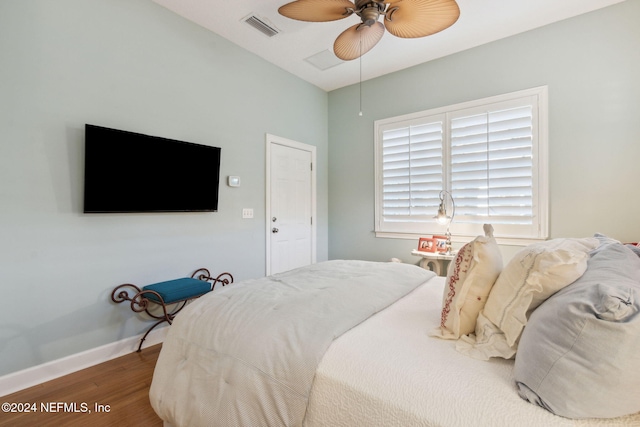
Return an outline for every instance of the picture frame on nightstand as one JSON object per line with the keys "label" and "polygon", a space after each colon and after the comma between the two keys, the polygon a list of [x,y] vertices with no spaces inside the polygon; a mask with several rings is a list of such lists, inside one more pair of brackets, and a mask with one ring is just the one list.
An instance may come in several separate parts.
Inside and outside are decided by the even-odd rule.
{"label": "picture frame on nightstand", "polygon": [[433,238],[429,237],[421,237],[423,238],[419,238],[418,247],[418,251],[422,252],[426,252],[433,253],[437,252],[437,240]]}
{"label": "picture frame on nightstand", "polygon": [[447,252],[447,240],[446,236],[436,235],[434,235],[433,238],[436,242],[436,251],[441,253],[443,252]]}

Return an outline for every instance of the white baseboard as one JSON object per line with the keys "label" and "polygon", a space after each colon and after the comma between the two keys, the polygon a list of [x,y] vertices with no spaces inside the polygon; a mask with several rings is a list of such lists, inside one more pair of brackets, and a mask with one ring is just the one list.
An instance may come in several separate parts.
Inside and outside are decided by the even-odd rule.
{"label": "white baseboard", "polygon": [[[139,344],[140,336],[132,337],[81,352],[59,359],[9,374],[0,377],[0,396],[4,396],[45,382],[107,361],[136,351]],[[169,327],[162,327],[153,330],[145,339],[142,351],[147,347],[163,342]]]}

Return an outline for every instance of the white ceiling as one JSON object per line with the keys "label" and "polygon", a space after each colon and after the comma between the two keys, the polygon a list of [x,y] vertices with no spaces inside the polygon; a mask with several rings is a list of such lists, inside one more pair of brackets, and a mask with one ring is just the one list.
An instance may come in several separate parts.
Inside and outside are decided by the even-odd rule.
{"label": "white ceiling", "polygon": [[[202,26],[291,73],[327,91],[332,90],[358,82],[360,78],[360,60],[342,62],[333,55],[332,48],[335,38],[348,27],[357,23],[359,18],[354,15],[338,21],[323,23],[307,23],[286,18],[278,14],[277,9],[290,0],[152,0],[156,3]],[[460,18],[452,27],[432,36],[416,39],[400,39],[387,32],[376,46],[362,57],[362,79],[366,80],[409,67],[545,25],[624,1],[616,0],[457,0],[461,11]],[[268,37],[244,22],[245,18],[252,14],[280,32],[276,36]],[[339,64],[322,71],[304,59],[325,51],[329,59]]]}

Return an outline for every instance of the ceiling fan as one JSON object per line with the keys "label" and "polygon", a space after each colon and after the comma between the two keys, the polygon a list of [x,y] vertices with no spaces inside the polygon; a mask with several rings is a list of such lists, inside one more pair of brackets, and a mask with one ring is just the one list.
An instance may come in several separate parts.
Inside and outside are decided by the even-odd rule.
{"label": "ceiling fan", "polygon": [[[334,52],[338,58],[346,61],[356,59],[373,48],[382,37],[386,29],[393,35],[403,38],[415,38],[428,36],[446,29],[456,22],[460,14],[459,8],[455,0],[355,0],[355,3],[349,0],[297,0],[280,7],[278,11],[281,15],[293,19],[311,22],[325,22],[339,20],[354,14],[361,18],[361,23],[352,26],[340,34],[334,42]],[[380,15],[384,16],[384,24],[378,21]]]}

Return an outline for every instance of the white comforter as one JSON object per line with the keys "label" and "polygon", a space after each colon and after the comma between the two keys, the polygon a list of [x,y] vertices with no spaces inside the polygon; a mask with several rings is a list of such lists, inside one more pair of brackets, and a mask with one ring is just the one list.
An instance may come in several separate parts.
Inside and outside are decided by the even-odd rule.
{"label": "white comforter", "polygon": [[160,417],[180,427],[213,426],[252,426],[273,425],[302,426],[316,369],[325,352],[335,338],[398,300],[432,277],[434,273],[407,264],[336,260],[317,264],[264,278],[235,284],[200,298],[179,314],[170,330],[157,363],[150,391],[150,402]]}

